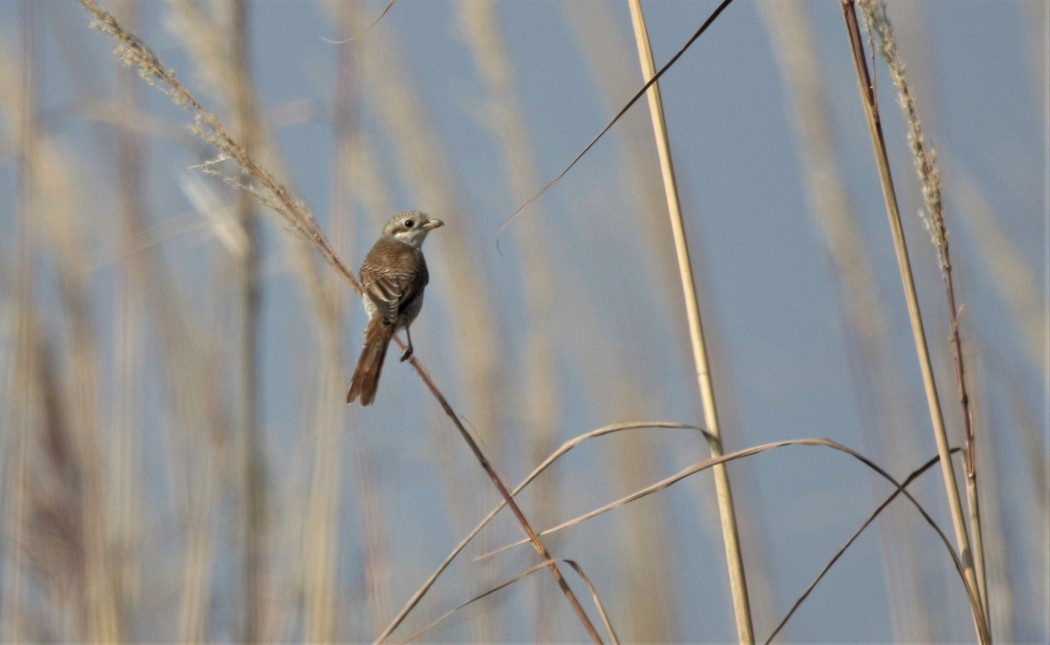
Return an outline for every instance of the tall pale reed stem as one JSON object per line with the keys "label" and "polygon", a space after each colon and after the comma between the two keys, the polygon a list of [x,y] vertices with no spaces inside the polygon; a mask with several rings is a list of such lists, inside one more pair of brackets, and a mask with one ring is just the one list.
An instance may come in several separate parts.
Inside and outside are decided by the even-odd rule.
{"label": "tall pale reed stem", "polygon": [[[949,444],[928,347],[892,178],[874,90],[867,67],[862,37],[856,15],[853,0],[840,0],[842,8],[863,106],[877,165],[916,350],[941,466],[960,559],[963,565],[965,579],[972,597],[980,598],[969,537],[966,527]],[[982,643],[990,642],[984,611],[979,601],[971,605],[979,638]]]}
{"label": "tall pale reed stem", "polygon": [[[722,455],[721,439],[713,387],[685,234],[658,84],[653,82],[647,93],[679,268],[694,360],[707,430],[716,441],[709,442],[712,459]],[[719,464],[713,469],[730,585],[739,642],[752,643],[754,639],[745,575],[729,478],[725,465]],[[656,71],[640,0],[628,0],[643,75],[645,79],[653,78]]]}
{"label": "tall pale reed stem", "polygon": [[890,77],[898,91],[898,100],[908,127],[908,139],[927,209],[922,218],[931,235],[931,240],[937,250],[946,294],[951,333],[950,338],[956,370],[956,378],[966,444],[966,487],[976,578],[984,612],[988,615],[988,609],[977,481],[977,464],[973,417],[969,402],[966,374],[955,293],[948,231],[945,225],[940,177],[936,153],[924,138],[915,99],[905,75],[905,67],[898,54],[896,39],[886,13],[885,3],[880,0],[857,0],[870,33],[875,37],[876,43],[890,72]]}

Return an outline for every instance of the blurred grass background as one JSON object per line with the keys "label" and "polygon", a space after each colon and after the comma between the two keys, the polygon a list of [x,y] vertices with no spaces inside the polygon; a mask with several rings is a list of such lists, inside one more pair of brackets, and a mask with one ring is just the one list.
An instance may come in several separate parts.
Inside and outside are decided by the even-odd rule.
{"label": "blurred grass background", "polygon": [[[215,153],[185,128],[189,117],[120,63],[77,3],[0,2],[0,250],[0,453],[3,457],[0,637],[9,641],[371,641],[461,537],[500,499],[418,380],[404,365],[388,365],[373,409],[342,406],[365,315],[345,283],[251,196],[204,172]],[[308,203],[346,263],[356,267],[392,211],[417,207],[447,222],[426,244],[432,282],[414,336],[418,356],[508,481],[515,483],[565,439],[609,423],[639,419],[701,423],[680,289],[645,105],[637,105],[574,170],[509,228],[496,252],[495,233],[519,204],[556,174],[641,85],[625,4],[589,2],[398,2],[372,30],[346,44],[329,43],[361,32],[383,10],[381,2],[114,2],[104,5],[143,39],[245,147]],[[935,454],[837,2],[736,2],[661,81],[728,451],[776,439],[827,436],[859,450],[901,479]],[[997,641],[1039,642],[1050,636],[1047,307],[1047,1],[888,3],[927,133],[940,155],[976,427],[992,623]],[[710,475],[704,474],[544,541],[553,554],[581,562],[624,641],[727,641],[735,638]],[[764,638],[842,541],[891,488],[854,463],[831,452],[790,448],[730,464],[757,638]],[[847,554],[778,637],[788,641],[954,641],[974,639],[964,595],[946,553],[913,510],[898,503]],[[520,504],[536,527],[547,527],[640,488],[708,455],[695,433],[650,429],[587,442],[521,495]],[[952,442],[963,442],[937,255],[915,213],[922,207],[891,82],[876,64],[883,118]],[[443,641],[578,641],[586,636],[549,578],[539,573],[470,607],[422,638]],[[535,555],[522,550],[453,565],[393,638],[404,638],[450,608],[535,564]],[[647,19],[658,66],[698,27],[714,2],[647,2]],[[912,487],[947,532],[950,522],[936,474]],[[478,555],[521,536],[503,515],[466,554]]]}

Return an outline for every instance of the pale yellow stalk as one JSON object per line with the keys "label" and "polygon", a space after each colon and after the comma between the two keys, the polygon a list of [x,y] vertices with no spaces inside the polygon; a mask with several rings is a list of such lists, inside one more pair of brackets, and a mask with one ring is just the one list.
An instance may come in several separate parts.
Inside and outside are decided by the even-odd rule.
{"label": "pale yellow stalk", "polygon": [[[712,378],[702,328],[694,281],[669,146],[658,83],[654,83],[647,91],[647,95],[660,162],[680,273],[694,359],[707,430],[715,440],[710,443],[711,454],[714,459],[723,455]],[[720,463],[713,471],[720,514],[728,575],[734,609],[738,638],[741,643],[753,643],[754,637],[746,581],[728,472]],[[655,75],[656,70],[641,7],[640,0],[629,0],[632,20],[643,75],[647,80]]]}

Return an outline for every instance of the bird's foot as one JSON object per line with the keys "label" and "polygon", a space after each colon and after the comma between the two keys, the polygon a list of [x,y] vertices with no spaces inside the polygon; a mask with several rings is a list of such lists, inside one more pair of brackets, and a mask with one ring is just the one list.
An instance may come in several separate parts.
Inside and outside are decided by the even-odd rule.
{"label": "bird's foot", "polygon": [[412,345],[408,345],[402,352],[400,357],[400,361],[403,362],[407,360],[412,356],[414,351]]}

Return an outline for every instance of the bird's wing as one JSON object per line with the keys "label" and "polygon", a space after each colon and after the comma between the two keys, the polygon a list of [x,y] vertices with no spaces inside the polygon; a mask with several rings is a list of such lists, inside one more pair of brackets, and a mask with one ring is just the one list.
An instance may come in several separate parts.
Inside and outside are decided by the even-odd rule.
{"label": "bird's wing", "polygon": [[428,282],[428,272],[421,255],[414,253],[405,253],[401,249],[384,247],[379,244],[368,254],[361,268],[360,276],[365,295],[376,305],[377,310],[390,324],[395,324],[402,310],[410,302],[421,292]]}

